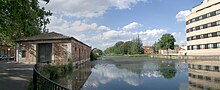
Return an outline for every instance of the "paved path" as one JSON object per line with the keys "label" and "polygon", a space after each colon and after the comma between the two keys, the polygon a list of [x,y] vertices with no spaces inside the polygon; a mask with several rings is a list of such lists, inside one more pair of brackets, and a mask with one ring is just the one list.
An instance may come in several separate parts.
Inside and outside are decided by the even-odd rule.
{"label": "paved path", "polygon": [[32,78],[32,69],[33,65],[19,64],[14,63],[12,62],[0,61],[0,90],[26,90],[29,83],[30,78]]}

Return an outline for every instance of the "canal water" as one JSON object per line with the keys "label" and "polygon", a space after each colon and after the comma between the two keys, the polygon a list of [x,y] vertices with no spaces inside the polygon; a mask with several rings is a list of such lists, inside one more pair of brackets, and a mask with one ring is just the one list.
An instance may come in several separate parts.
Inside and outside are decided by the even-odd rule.
{"label": "canal water", "polygon": [[220,61],[208,61],[200,60],[196,61],[192,60],[168,60],[162,59],[142,58],[144,57],[139,58],[135,57],[136,58],[128,57],[105,57],[101,60],[92,62],[88,62],[74,69],[74,72],[67,77],[69,78],[64,78],[60,83],[65,86],[71,89],[76,90],[134,90],[220,90],[220,75],[218,66]]}

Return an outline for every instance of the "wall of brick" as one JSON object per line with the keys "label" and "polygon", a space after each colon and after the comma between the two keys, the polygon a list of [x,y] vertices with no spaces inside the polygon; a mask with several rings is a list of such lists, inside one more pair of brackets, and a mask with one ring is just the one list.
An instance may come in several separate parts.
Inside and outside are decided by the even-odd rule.
{"label": "wall of brick", "polygon": [[67,63],[68,59],[67,54],[68,53],[67,50],[67,43],[53,43],[54,47],[53,49],[54,55],[54,61],[55,63],[60,65],[63,64]]}
{"label": "wall of brick", "polygon": [[72,44],[72,58],[74,62],[81,63],[87,60],[89,60],[90,56],[91,47],[89,47],[79,42],[75,41],[73,41]]}

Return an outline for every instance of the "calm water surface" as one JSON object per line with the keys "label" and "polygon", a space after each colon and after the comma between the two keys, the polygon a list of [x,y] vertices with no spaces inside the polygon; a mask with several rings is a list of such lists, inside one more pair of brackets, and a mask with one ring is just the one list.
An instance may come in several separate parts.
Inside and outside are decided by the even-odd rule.
{"label": "calm water surface", "polygon": [[[220,76],[216,77],[209,76],[209,75],[205,73],[212,73],[220,75],[219,72],[211,71],[218,68],[216,67],[209,67],[210,70],[205,70],[208,68],[205,66],[203,66],[197,63],[181,60],[164,60],[152,59],[142,58],[120,57],[106,57],[101,60],[85,64],[75,69],[75,70],[71,75],[71,79],[64,80],[65,84],[68,88],[74,89],[89,90],[190,90],[188,89],[197,90],[218,90],[220,83],[215,80],[220,80]],[[211,83],[211,85],[206,85],[207,83]]]}

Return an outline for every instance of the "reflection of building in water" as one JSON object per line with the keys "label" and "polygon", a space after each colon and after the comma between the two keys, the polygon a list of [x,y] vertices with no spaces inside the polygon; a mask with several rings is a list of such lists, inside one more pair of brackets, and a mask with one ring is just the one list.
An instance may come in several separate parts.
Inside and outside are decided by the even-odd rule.
{"label": "reflection of building in water", "polygon": [[79,67],[75,70],[77,71],[74,71],[72,75],[73,75],[72,78],[72,90],[80,90],[90,75],[91,73],[91,66],[89,62],[86,62],[86,63],[79,65]]}
{"label": "reflection of building in water", "polygon": [[192,90],[219,90],[220,88],[220,62],[218,61],[196,61],[194,62],[189,62],[188,65],[188,70],[189,74],[188,78],[189,80],[189,89]]}

